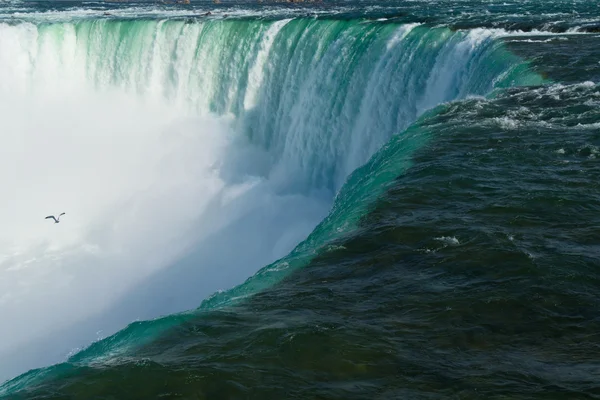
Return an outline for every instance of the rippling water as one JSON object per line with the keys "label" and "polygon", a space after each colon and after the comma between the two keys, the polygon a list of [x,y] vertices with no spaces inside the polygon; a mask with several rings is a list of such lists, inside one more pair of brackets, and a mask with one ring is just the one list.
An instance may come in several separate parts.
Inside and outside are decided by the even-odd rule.
{"label": "rippling water", "polygon": [[[138,179],[183,179],[167,191],[131,192],[136,207],[116,196],[90,203],[90,209],[125,204],[122,218],[155,210],[155,198],[191,200],[178,204],[181,219],[194,218],[192,226],[175,224],[156,238],[142,227],[84,225],[59,251],[20,244],[23,253],[9,253],[9,232],[0,236],[5,255],[0,266],[0,316],[7,322],[0,370],[8,380],[0,389],[0,397],[9,399],[90,398],[341,398],[590,399],[600,397],[600,167],[600,8],[590,1],[548,2],[434,1],[385,3],[347,2],[300,5],[237,3],[172,6],[145,4],[10,4],[0,7],[1,100],[6,107],[21,98],[34,103],[52,93],[85,100],[81,124],[91,124],[86,108],[115,113],[100,94],[114,90],[129,99],[154,99],[187,126],[166,124],[160,135],[179,138],[165,165],[162,152],[139,150],[143,160],[153,156],[164,175],[143,173],[116,157],[119,169],[132,176],[116,193],[128,192]],[[155,113],[136,101],[140,117],[118,135],[153,149],[152,124],[142,125]],[[16,289],[25,283],[65,299],[38,299],[30,292]],[[121,292],[112,287],[124,268],[143,275],[123,282]],[[59,283],[22,272],[50,268]],[[62,175],[75,180],[75,160],[67,159]],[[14,124],[14,129],[37,144],[38,133]],[[62,313],[58,309],[76,300],[84,306]],[[81,264],[98,268],[91,280]],[[26,327],[38,327],[43,335],[29,335]],[[133,135],[136,123],[144,127],[140,136]],[[10,145],[18,136],[0,135]],[[54,317],[46,321],[36,308]],[[219,137],[234,138],[221,146]],[[31,193],[44,194],[36,185]]]}

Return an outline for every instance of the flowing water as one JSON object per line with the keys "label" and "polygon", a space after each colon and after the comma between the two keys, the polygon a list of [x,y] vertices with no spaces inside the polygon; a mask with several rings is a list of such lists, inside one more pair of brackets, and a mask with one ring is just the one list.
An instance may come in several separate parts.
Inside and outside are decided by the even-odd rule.
{"label": "flowing water", "polygon": [[[347,2],[296,5],[229,2],[173,6],[141,3],[6,2],[0,5],[0,151],[3,221],[0,232],[0,399],[286,398],[600,398],[600,166],[600,4],[587,1],[441,1]],[[66,212],[58,225],[43,219],[46,215]]]}

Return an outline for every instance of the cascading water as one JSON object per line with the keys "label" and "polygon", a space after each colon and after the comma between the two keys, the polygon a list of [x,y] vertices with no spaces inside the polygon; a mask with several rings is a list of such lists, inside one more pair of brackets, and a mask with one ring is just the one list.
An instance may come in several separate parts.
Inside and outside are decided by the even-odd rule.
{"label": "cascading water", "polygon": [[[471,95],[484,95],[497,87],[533,82],[538,78],[524,72],[527,67],[494,41],[495,30],[452,31],[446,28],[330,20],[288,19],[268,21],[95,20],[60,23],[0,24],[0,116],[3,120],[2,179],[7,195],[0,200],[6,215],[0,233],[2,249],[0,269],[0,312],[3,322],[0,337],[1,378],[61,360],[68,352],[110,334],[136,319],[148,319],[197,307],[210,293],[237,285],[260,268],[288,254],[326,216],[338,192],[339,196],[333,211],[293,255],[314,253],[334,232],[339,233],[371,196],[386,182],[374,173],[365,181],[361,171],[353,172],[424,112],[439,103]],[[293,269],[267,268],[246,284],[252,293]],[[390,142],[381,152],[401,152],[397,160],[405,160],[424,138],[407,135],[406,142]],[[397,174],[403,165],[382,165],[376,156],[367,168]],[[67,214],[58,226],[50,225],[42,217],[64,210]]]}

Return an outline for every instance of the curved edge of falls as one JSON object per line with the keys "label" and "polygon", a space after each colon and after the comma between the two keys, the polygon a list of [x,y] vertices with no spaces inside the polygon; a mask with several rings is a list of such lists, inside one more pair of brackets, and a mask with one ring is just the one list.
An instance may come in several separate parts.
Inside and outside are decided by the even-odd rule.
{"label": "curved edge of falls", "polygon": [[[197,313],[229,306],[281,281],[335,241],[351,233],[377,196],[410,165],[411,155],[428,142],[434,133],[420,129],[418,119],[426,117],[439,104],[476,95],[483,96],[509,86],[541,84],[541,78],[529,70],[527,63],[508,52],[497,38],[507,32],[483,29],[455,32],[443,27],[433,28],[416,24],[403,25],[299,19],[273,21],[208,21],[196,24],[168,20],[152,21],[84,21],[75,23],[0,25],[0,32],[13,41],[0,41],[0,51],[18,62],[0,63],[0,73],[7,77],[3,89],[31,95],[40,85],[50,91],[69,90],[62,86],[70,82],[100,92],[114,89],[152,99],[165,99],[180,106],[189,115],[232,115],[235,130],[246,144],[267,162],[225,170],[226,179],[235,181],[248,174],[267,181],[275,194],[284,196],[298,194],[330,198],[331,212],[286,256],[265,266],[245,281],[228,290],[219,291],[204,300],[197,309],[152,320],[136,322],[72,355],[67,362],[26,373],[0,386],[0,394],[10,393],[80,365],[104,362],[145,343]],[[148,294],[160,280],[149,283]],[[114,305],[94,319],[110,313]]]}

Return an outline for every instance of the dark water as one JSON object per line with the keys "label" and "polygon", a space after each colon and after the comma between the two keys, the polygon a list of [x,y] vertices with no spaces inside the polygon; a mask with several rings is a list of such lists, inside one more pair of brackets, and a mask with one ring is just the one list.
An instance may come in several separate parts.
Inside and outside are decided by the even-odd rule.
{"label": "dark water", "polygon": [[[344,18],[378,18],[396,11],[430,23],[470,29],[481,27],[559,32],[579,26],[588,33],[525,35],[499,39],[510,52],[530,62],[531,68],[547,80],[543,85],[498,88],[486,97],[474,97],[442,104],[389,141],[387,148],[416,136],[426,143],[410,154],[410,167],[392,178],[349,233],[317,245],[309,262],[275,284],[229,306],[171,317],[169,328],[124,353],[111,354],[112,342],[135,341],[153,326],[140,321],[118,335],[95,344],[89,351],[54,367],[31,372],[0,387],[6,399],[251,399],[393,399],[600,399],[600,89],[600,38],[593,31],[600,21],[597,2],[553,2],[548,4],[534,3],[464,2],[401,3],[395,6],[337,4]],[[376,173],[372,162],[352,174],[361,177]],[[384,151],[376,155],[384,165],[394,158]]]}

